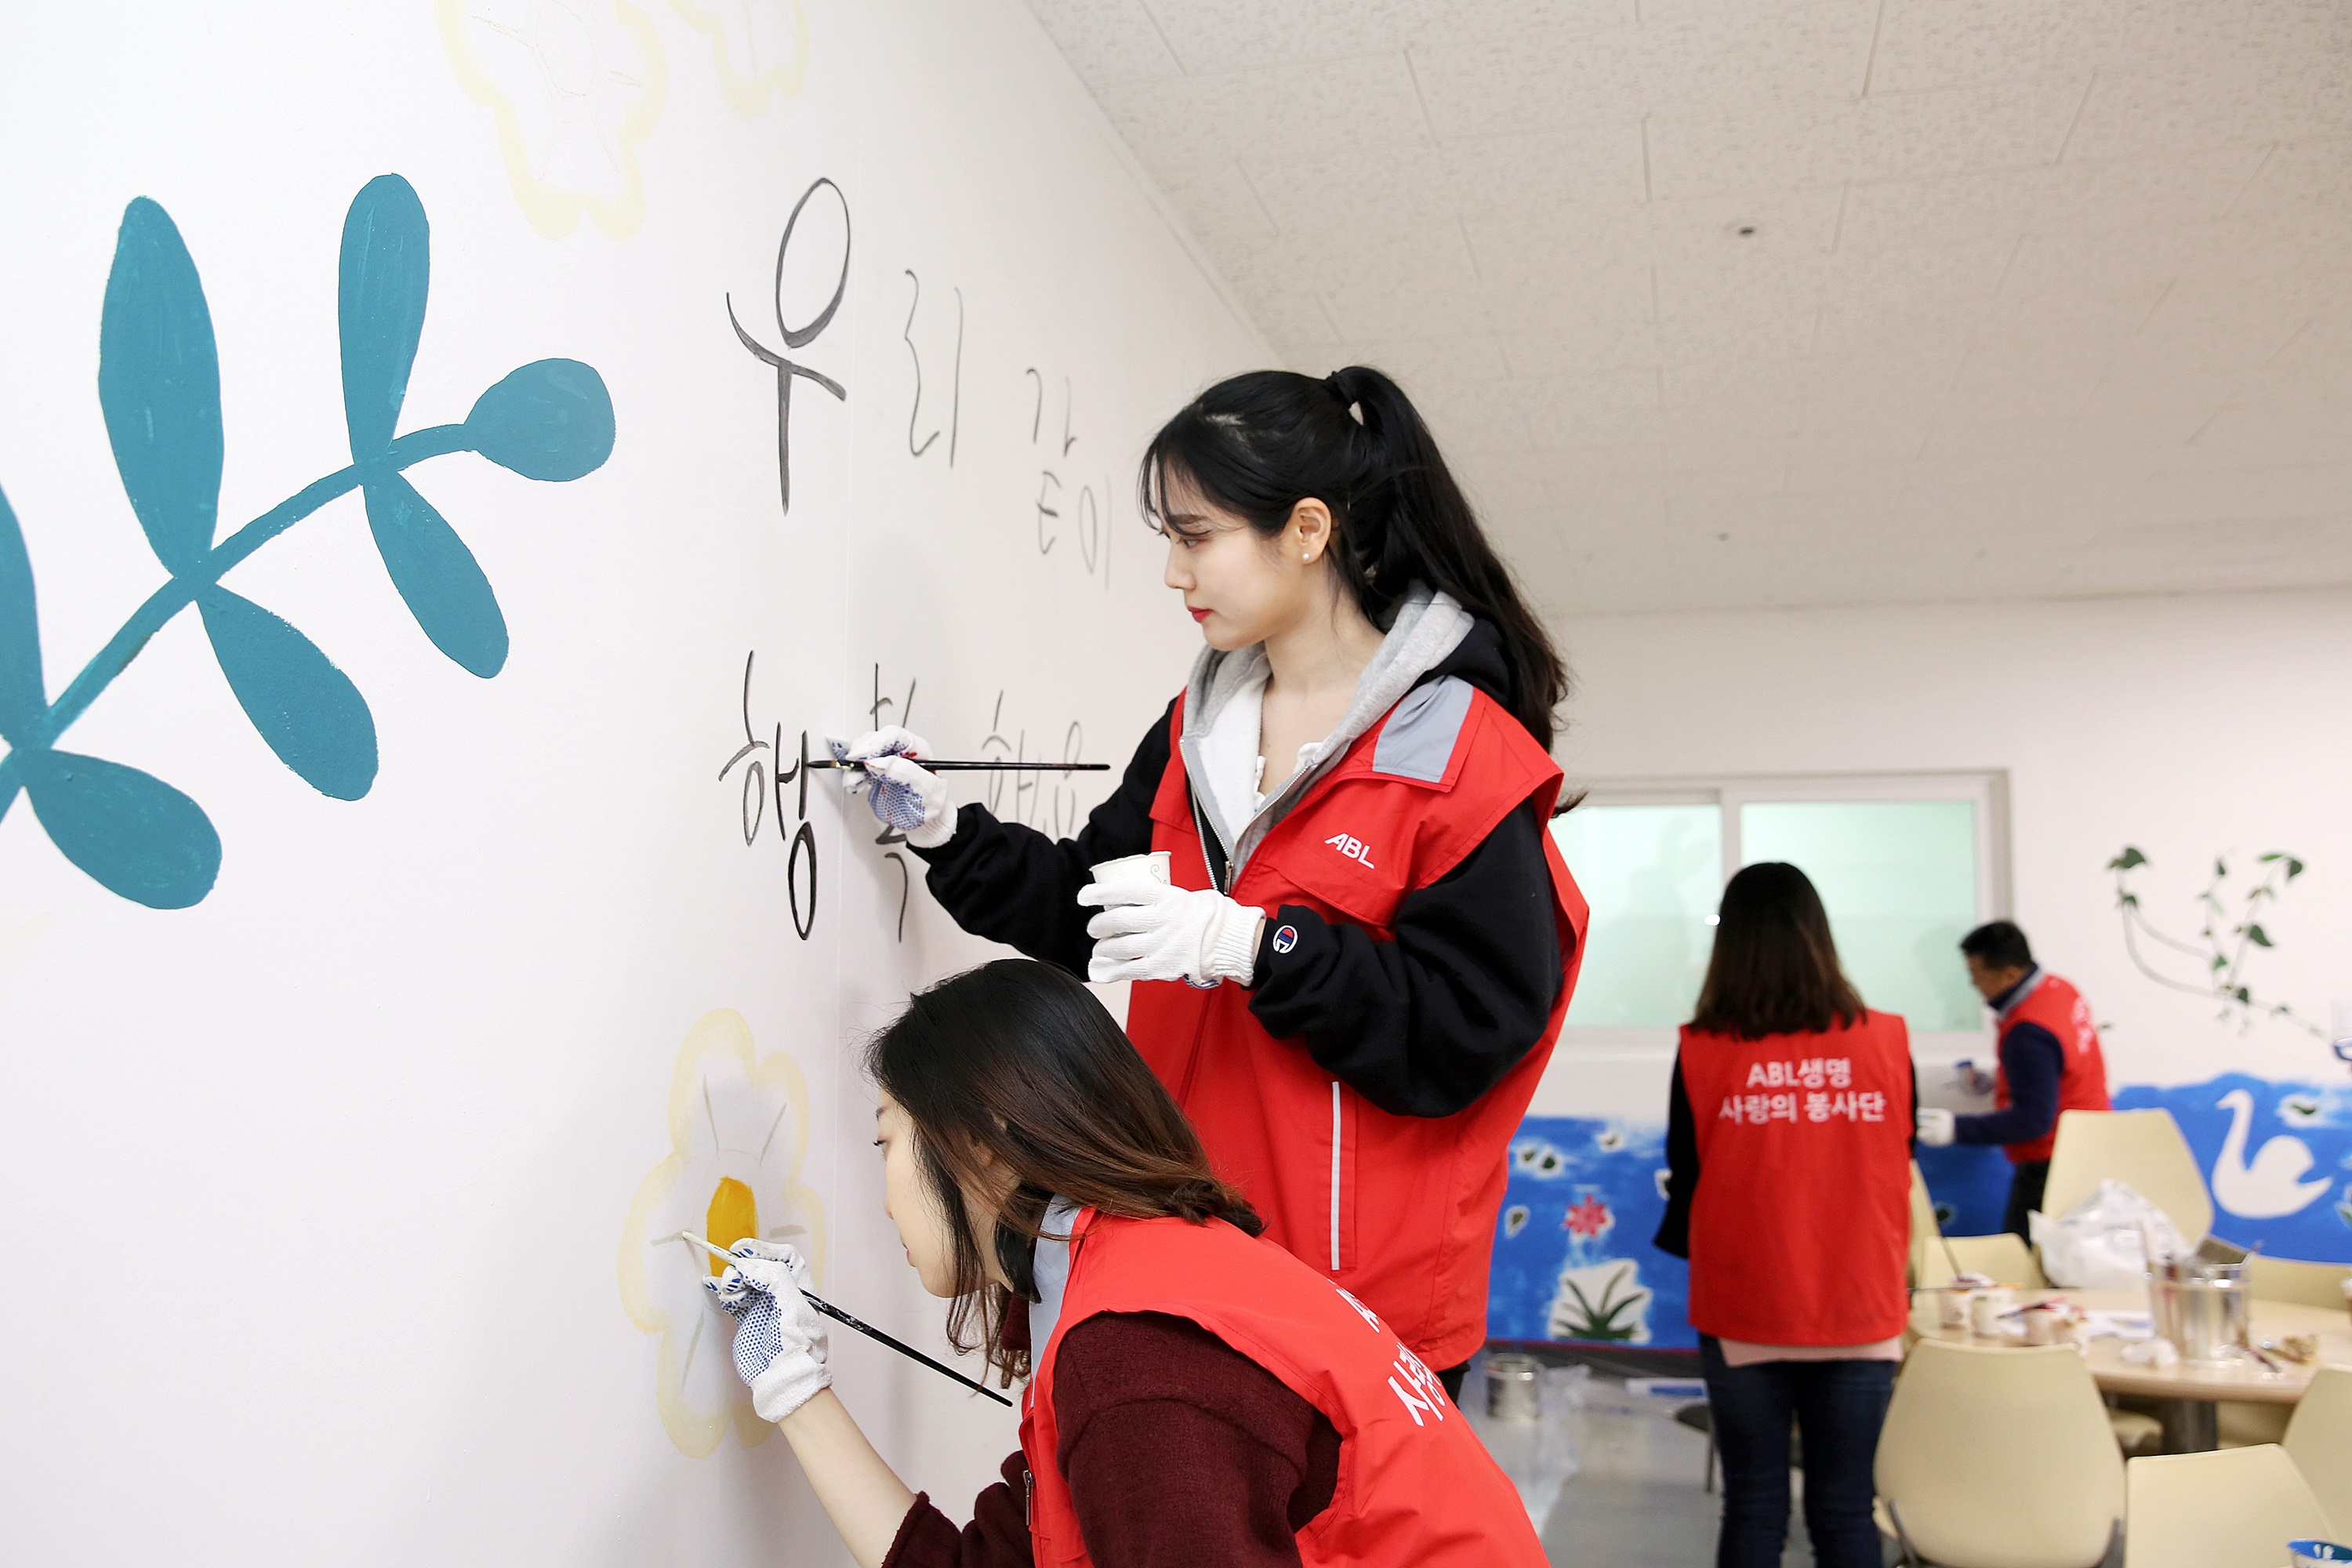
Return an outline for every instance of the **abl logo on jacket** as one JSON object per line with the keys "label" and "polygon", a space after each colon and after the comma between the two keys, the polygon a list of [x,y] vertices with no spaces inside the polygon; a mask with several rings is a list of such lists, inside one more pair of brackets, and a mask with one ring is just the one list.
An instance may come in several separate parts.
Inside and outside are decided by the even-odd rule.
{"label": "abl logo on jacket", "polygon": [[1376,868],[1369,857],[1369,847],[1364,842],[1349,835],[1340,834],[1327,839],[1326,844],[1338,849],[1344,856],[1359,862],[1370,869]]}

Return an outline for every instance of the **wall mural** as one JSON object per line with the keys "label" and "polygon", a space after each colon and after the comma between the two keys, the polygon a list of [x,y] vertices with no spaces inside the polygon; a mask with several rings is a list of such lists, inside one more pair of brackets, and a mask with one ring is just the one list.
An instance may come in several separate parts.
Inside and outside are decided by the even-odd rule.
{"label": "wall mural", "polygon": [[[1696,1348],[1686,1317],[1688,1266],[1648,1245],[1664,1211],[1664,1126],[1578,1118],[1528,1118],[1515,1144],[1492,1267],[1488,1332],[1496,1339],[1626,1343],[1658,1348]],[[2352,1085],[2266,1080],[2233,1072],[2186,1087],[2125,1086],[2113,1096],[2116,1110],[2164,1109],[2179,1122],[2215,1201],[2214,1235],[2272,1257],[2352,1263]],[[1958,1146],[1916,1152],[1946,1234],[1981,1235],[1999,1230],[2011,1168],[1997,1148]]]}
{"label": "wall mural", "polygon": [[429,458],[469,450],[530,479],[570,482],[602,466],[614,444],[613,406],[600,374],[579,362],[551,358],[521,366],[481,394],[464,421],[395,435],[426,310],[429,236],[424,206],[405,179],[387,174],[363,186],[347,212],[340,258],[339,319],[342,395],[352,459],[215,542],[225,456],[217,346],[197,269],[168,213],[143,196],[126,207],[102,305],[98,385],[101,408],[120,479],[155,556],[169,574],[51,703],[43,670],[34,576],[20,526],[0,494],[0,818],[23,791],[52,843],[76,866],[117,895],[156,909],[184,909],[203,900],[215,884],[223,847],[197,803],[149,773],[58,748],[58,740],[180,611],[194,605],[224,677],[263,742],[295,773],[327,796],[353,801],[368,794],[378,769],[374,720],[356,687],[310,637],[268,609],[220,585],[226,572],[330,502],[358,489],[386,572],[428,640],[466,670],[495,677],[508,656],[508,631],[493,589],[463,541],[404,474]]}
{"label": "wall mural", "polygon": [[747,1447],[763,1441],[775,1428],[759,1418],[731,1362],[733,1321],[710,1308],[701,1282],[725,1267],[679,1237],[689,1231],[724,1248],[747,1237],[793,1243],[810,1261],[813,1289],[824,1288],[827,1237],[823,1204],[802,1178],[810,1141],[809,1102],[803,1078],[793,1058],[782,1052],[760,1055],[742,1015],[724,1008],[706,1015],[692,1027],[675,1061],[667,1105],[668,1153],[639,1184],[625,1220],[618,1261],[619,1294],[635,1327],[659,1338],[655,1371],[655,1403],[666,1428],[680,1451],[699,1458],[714,1451],[730,1426]]}

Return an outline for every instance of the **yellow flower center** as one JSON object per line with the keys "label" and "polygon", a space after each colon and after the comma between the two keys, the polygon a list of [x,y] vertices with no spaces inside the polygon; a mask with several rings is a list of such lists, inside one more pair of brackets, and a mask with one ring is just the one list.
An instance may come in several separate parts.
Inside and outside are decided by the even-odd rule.
{"label": "yellow flower center", "polygon": [[[706,1217],[706,1234],[710,1243],[727,1249],[741,1239],[759,1237],[757,1204],[751,1188],[732,1177],[721,1177],[709,1204]],[[709,1269],[714,1277],[722,1273],[727,1266],[717,1258],[709,1258]]]}

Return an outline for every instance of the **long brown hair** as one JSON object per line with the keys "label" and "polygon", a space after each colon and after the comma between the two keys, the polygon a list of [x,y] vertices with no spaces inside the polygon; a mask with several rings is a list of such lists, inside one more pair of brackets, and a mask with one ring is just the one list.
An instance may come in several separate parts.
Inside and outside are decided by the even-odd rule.
{"label": "long brown hair", "polygon": [[1817,1033],[1859,1022],[1866,1008],[1842,970],[1823,906],[1812,883],[1798,867],[1784,862],[1764,862],[1745,867],[1731,879],[1722,896],[1710,960],[1691,1026],[1696,1030],[1751,1040],[1780,1034]]}
{"label": "long brown hair", "polygon": [[[959,1350],[982,1349],[1006,1383],[1028,1373],[1029,1352],[1002,1346],[1003,1325],[1014,1298],[1036,1300],[1031,1260],[1048,1204],[1055,1194],[1119,1218],[1223,1219],[1255,1236],[1265,1227],[1238,1190],[1215,1177],[1192,1125],[1097,998],[1075,978],[1045,963],[1007,958],[951,977],[912,997],[901,1017],[873,1038],[866,1052],[868,1075],[908,1115],[929,1194],[949,1223],[954,1277],[947,1334]],[[991,1211],[978,1212],[967,1194],[1002,1189],[1009,1173],[1012,1189]],[[990,1283],[981,1247],[990,1246],[1014,1289]]]}

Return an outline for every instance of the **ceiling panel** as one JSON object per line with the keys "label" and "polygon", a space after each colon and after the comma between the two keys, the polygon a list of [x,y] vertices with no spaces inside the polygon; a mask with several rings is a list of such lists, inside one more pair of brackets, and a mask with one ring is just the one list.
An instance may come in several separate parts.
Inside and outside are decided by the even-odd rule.
{"label": "ceiling panel", "polygon": [[1345,362],[1383,365],[1412,391],[1537,598],[1559,613],[2296,585],[2352,581],[2352,13],[2344,0],[1030,0],[1034,10],[1290,364],[1318,375]]}

